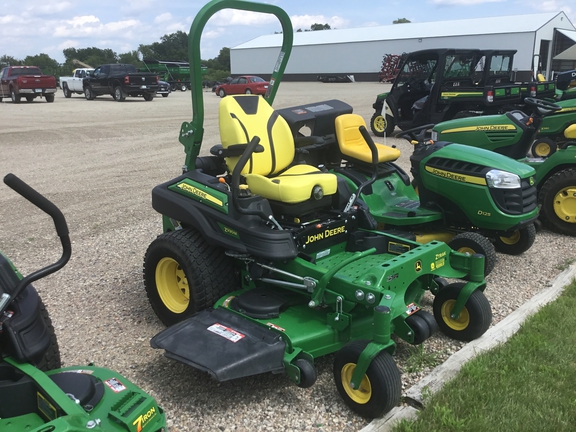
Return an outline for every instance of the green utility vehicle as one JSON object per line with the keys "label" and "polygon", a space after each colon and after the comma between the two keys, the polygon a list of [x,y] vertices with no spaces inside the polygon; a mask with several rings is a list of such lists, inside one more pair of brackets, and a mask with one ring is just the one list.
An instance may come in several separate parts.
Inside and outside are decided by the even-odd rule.
{"label": "green utility vehicle", "polygon": [[88,431],[105,432],[139,431],[162,432],[167,431],[165,415],[154,399],[117,372],[91,365],[61,367],[59,347],[49,315],[38,293],[31,283],[51,274],[64,267],[71,255],[71,244],[65,218],[56,206],[14,175],[9,174],[3,179],[6,184],[52,217],[63,248],[62,256],[57,262],[23,277],[8,258],[0,252],[0,349],[1,353],[0,370],[0,431],[5,432],[73,432]]}
{"label": "green utility vehicle", "polygon": [[449,141],[490,150],[518,160],[535,169],[538,189],[538,202],[541,207],[540,216],[551,229],[564,234],[576,236],[576,124],[567,127],[564,132],[566,140],[562,147],[546,158],[532,158],[526,156],[536,136],[548,116],[552,117],[559,116],[553,112],[561,112],[562,108],[558,104],[538,99],[526,98],[525,103],[533,108],[532,116],[516,110],[500,115],[464,118],[440,123],[433,127],[432,139]]}
{"label": "green utility vehicle", "polygon": [[[421,344],[438,328],[452,337],[467,341],[481,336],[491,323],[491,308],[483,292],[485,288],[483,255],[458,253],[438,240],[423,245],[403,237],[361,227],[355,198],[340,208],[338,191],[342,182],[337,175],[306,164],[293,164],[296,146],[288,123],[271,106],[292,48],[293,28],[287,13],[273,5],[234,0],[213,0],[203,7],[193,21],[189,36],[193,114],[192,121],[183,123],[179,137],[187,152],[183,174],[152,189],[152,206],[163,215],[164,233],[151,243],[144,258],[144,284],[153,310],[168,327],[150,341],[153,348],[163,349],[167,356],[204,371],[222,381],[268,372],[284,373],[301,388],[313,385],[317,376],[314,359],[334,352],[334,379],[341,397],[355,412],[366,417],[378,417],[399,403],[401,388],[400,373],[392,357],[396,346],[393,335],[412,344]],[[281,22],[283,41],[266,96],[230,95],[220,101],[219,116],[221,145],[215,147],[211,156],[198,157],[203,138],[204,109],[199,60],[201,32],[210,17],[226,7],[275,15]],[[421,301],[427,290],[434,295],[433,315],[421,308]],[[448,284],[444,278],[461,279]]]}
{"label": "green utility vehicle", "polygon": [[[379,94],[373,106],[375,112],[370,121],[372,132],[377,136],[391,135],[397,125],[403,131],[420,125],[440,122],[462,116],[500,113],[507,106],[522,103],[521,86],[502,77],[510,77],[512,63],[507,53],[495,51],[454,49],[430,49],[409,53],[404,58],[390,92]],[[486,61],[488,52],[493,59],[489,67]]]}

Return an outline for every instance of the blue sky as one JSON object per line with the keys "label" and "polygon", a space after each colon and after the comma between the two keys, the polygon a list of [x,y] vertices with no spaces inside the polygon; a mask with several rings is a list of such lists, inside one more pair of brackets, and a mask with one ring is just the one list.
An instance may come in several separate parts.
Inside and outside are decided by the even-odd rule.
{"label": "blue sky", "polygon": [[[62,50],[69,47],[82,48],[91,47],[110,48],[119,54],[137,49],[140,44],[148,44],[159,41],[161,36],[180,30],[188,32],[194,16],[206,2],[193,0],[164,2],[151,0],[125,0],[120,2],[107,0],[26,0],[19,2],[0,0],[0,56],[5,54],[21,59],[29,55],[44,53],[59,61],[64,61]],[[328,23],[333,28],[352,28],[379,25],[389,25],[397,18],[406,18],[415,23],[427,23],[435,21],[533,13],[564,11],[572,22],[576,25],[576,5],[573,0],[401,0],[259,0],[268,3],[273,3],[284,9],[291,18],[295,29],[309,29],[312,23]],[[277,20],[272,16],[227,10],[222,11],[208,22],[203,33],[201,58],[206,59],[216,57],[222,47],[233,47],[264,34],[270,34],[280,30]]]}

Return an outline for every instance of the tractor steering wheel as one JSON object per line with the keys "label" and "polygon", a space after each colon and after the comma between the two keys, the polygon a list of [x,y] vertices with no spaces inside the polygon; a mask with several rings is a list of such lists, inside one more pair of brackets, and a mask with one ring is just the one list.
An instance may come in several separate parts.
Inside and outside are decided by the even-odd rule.
{"label": "tractor steering wheel", "polygon": [[552,102],[550,102],[545,100],[534,98],[528,97],[524,99],[525,104],[537,108],[548,111],[557,111],[562,109],[562,107]]}
{"label": "tractor steering wheel", "polygon": [[423,142],[427,139],[426,135],[427,129],[431,129],[436,125],[432,124],[428,124],[419,126],[393,134],[393,137],[398,138],[403,138],[409,141],[414,141]]}

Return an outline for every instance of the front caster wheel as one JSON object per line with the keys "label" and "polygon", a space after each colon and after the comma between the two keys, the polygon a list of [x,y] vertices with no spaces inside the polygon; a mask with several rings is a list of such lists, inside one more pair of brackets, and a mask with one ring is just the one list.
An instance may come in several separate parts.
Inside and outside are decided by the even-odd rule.
{"label": "front caster wheel", "polygon": [[301,388],[308,388],[312,386],[316,382],[317,378],[317,372],[315,367],[310,361],[301,358],[296,360],[294,364],[299,368],[300,372],[300,381],[297,385]]}
{"label": "front caster wheel", "polygon": [[391,355],[387,351],[382,351],[374,358],[361,382],[353,386],[351,382],[354,371],[360,355],[367,345],[369,341],[353,341],[338,351],[335,356],[333,373],[337,389],[344,402],[354,411],[365,418],[376,418],[388,412],[399,402],[401,394],[401,380],[400,373]]}
{"label": "front caster wheel", "polygon": [[159,319],[167,326],[177,323],[211,306],[222,296],[236,289],[239,286],[231,260],[225,254],[223,249],[209,245],[199,232],[188,229],[183,229],[162,234],[151,243],[146,253],[143,268],[145,288],[152,307]]}
{"label": "front caster wheel", "polygon": [[380,113],[374,113],[370,121],[370,125],[371,129],[375,136],[380,137],[386,136],[390,136],[394,130],[395,127],[394,120],[390,115],[385,115],[385,116]]}
{"label": "front caster wheel", "polygon": [[470,341],[479,337],[485,333],[491,324],[492,318],[492,314],[490,304],[482,291],[476,290],[470,296],[458,317],[452,316],[452,310],[465,283],[453,283],[441,289],[434,299],[433,304],[433,308],[434,316],[441,331],[448,336],[454,339],[464,341]]}
{"label": "front caster wheel", "polygon": [[535,140],[531,147],[531,152],[534,157],[546,158],[556,152],[558,146],[556,142],[549,138],[540,138]]}
{"label": "front caster wheel", "polygon": [[453,237],[448,243],[449,247],[458,252],[464,253],[472,255],[478,253],[484,255],[485,259],[485,269],[484,274],[488,276],[495,266],[497,259],[495,248],[493,244],[485,237],[475,232],[463,232]]}
{"label": "front caster wheel", "polygon": [[494,242],[494,245],[497,251],[511,255],[519,255],[528,250],[534,242],[536,235],[536,229],[533,223],[523,228],[514,231],[510,237],[497,237]]}

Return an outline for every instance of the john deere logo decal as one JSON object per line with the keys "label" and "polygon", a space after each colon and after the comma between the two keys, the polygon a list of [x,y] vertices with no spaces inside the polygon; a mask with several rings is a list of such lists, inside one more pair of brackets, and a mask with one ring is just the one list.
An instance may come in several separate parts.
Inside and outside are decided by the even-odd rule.
{"label": "john deere logo decal", "polygon": [[531,177],[530,176],[529,181],[530,186],[533,186],[535,183],[534,179],[535,178]]}
{"label": "john deere logo decal", "polygon": [[421,260],[419,260],[415,262],[414,267],[416,272],[418,272],[422,271],[422,264]]}

